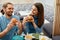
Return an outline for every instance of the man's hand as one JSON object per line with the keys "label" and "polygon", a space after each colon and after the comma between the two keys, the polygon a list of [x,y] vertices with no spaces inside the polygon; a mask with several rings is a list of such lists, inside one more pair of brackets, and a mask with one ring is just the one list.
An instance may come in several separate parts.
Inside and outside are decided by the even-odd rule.
{"label": "man's hand", "polygon": [[16,25],[17,20],[14,18],[12,18],[10,22],[7,26],[9,27],[7,27],[9,31],[11,29]]}
{"label": "man's hand", "polygon": [[24,17],[22,22],[23,26],[27,21],[28,23],[28,18],[26,17]]}
{"label": "man's hand", "polygon": [[20,21],[17,21],[16,24],[20,30],[21,27],[22,29],[22,25]]}
{"label": "man's hand", "polygon": [[17,21],[16,24],[18,27],[18,34],[21,34],[22,32],[22,23],[19,21]]}
{"label": "man's hand", "polygon": [[19,21],[15,18],[12,18],[10,22],[11,23],[16,24],[17,21]]}

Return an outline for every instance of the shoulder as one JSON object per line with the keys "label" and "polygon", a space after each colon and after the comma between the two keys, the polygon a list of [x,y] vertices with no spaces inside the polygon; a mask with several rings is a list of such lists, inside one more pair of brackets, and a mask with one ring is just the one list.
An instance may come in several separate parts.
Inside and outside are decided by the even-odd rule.
{"label": "shoulder", "polygon": [[0,23],[4,20],[4,16],[1,16],[0,19]]}
{"label": "shoulder", "polygon": [[3,14],[0,18],[0,20],[4,18]]}

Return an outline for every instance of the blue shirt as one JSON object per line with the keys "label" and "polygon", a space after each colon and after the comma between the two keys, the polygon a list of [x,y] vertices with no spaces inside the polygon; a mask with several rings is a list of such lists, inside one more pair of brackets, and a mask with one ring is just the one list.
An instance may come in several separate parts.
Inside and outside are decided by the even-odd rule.
{"label": "blue shirt", "polygon": [[[1,32],[5,29],[6,29],[7,26],[10,21],[11,20],[5,17],[7,16],[4,15],[0,17],[0,32]],[[12,38],[16,33],[18,29],[17,25],[16,27],[15,25],[4,37],[0,38],[2,40],[11,40]],[[13,14],[11,18],[17,18],[15,19],[19,20],[21,19],[17,16],[13,16]]]}
{"label": "blue shirt", "polygon": [[25,27],[24,31],[25,35],[28,31],[28,33],[38,33],[42,32],[42,26],[40,29],[38,26],[38,17],[34,16],[34,21],[37,26],[38,27],[34,28],[32,23],[30,22],[25,23]]}

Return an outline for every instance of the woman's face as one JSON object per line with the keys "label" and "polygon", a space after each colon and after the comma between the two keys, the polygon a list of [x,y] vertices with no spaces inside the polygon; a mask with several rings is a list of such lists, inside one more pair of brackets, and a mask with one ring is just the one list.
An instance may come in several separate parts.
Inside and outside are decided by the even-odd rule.
{"label": "woman's face", "polygon": [[31,14],[34,15],[38,15],[38,11],[36,7],[33,5],[31,10]]}

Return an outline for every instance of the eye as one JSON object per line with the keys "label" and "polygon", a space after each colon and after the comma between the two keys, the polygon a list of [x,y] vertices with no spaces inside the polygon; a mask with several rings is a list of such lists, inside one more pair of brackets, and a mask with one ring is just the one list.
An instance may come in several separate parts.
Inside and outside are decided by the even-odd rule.
{"label": "eye", "polygon": [[11,9],[10,7],[9,10]]}
{"label": "eye", "polygon": [[9,10],[13,10],[15,8],[8,8]]}

